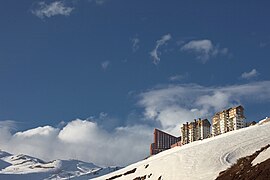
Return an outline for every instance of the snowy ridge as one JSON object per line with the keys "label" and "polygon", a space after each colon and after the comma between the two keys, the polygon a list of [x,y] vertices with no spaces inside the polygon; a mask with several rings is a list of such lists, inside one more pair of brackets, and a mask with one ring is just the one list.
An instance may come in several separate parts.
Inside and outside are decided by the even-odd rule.
{"label": "snowy ridge", "polygon": [[[144,179],[155,180],[159,179],[168,180],[175,180],[179,179],[184,180],[198,179],[209,180],[217,178],[221,171],[225,170],[237,161],[237,159],[250,155],[270,143],[270,122],[264,122],[263,124],[257,125],[228,133],[204,140],[195,142],[179,147],[174,148],[160,153],[145,160],[138,162],[120,170],[104,176],[96,178],[96,180],[114,179],[117,180]],[[126,173],[131,171],[133,169],[133,173]]]}
{"label": "snowy ridge", "polygon": [[13,155],[3,151],[0,151],[0,179],[48,179],[46,180],[53,179],[89,179],[112,172],[119,169],[118,167],[112,167],[102,168],[97,166],[92,163],[87,163],[82,161],[74,160],[56,160],[48,162],[45,162],[37,158],[21,154],[17,155]]}

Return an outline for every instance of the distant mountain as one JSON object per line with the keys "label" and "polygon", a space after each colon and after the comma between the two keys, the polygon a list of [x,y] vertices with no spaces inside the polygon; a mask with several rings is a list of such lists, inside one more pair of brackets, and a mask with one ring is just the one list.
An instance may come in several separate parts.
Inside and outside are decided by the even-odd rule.
{"label": "distant mountain", "polygon": [[[238,130],[200,141],[197,141],[183,146],[174,148],[160,153],[149,158],[126,167],[120,170],[94,179],[97,180],[164,180],[213,180],[220,176],[219,179],[225,179],[229,180],[234,179],[241,179],[241,175],[245,174],[245,177],[251,177],[261,179],[270,179],[270,149],[268,145],[270,142],[270,124],[269,119],[266,121],[261,121],[256,125]],[[227,169],[236,163],[236,170],[233,166],[231,169]],[[260,172],[262,172],[263,176],[259,176]]]}
{"label": "distant mountain", "polygon": [[82,161],[74,160],[56,160],[48,162],[44,162],[43,160],[22,154],[18,155],[13,155],[7,152],[0,151],[0,179],[23,180],[27,180],[31,179],[35,180],[44,179],[48,180],[53,179],[77,179],[81,180],[94,178],[114,171],[120,169],[119,167],[112,167],[102,168],[97,166],[92,163],[87,163]]}

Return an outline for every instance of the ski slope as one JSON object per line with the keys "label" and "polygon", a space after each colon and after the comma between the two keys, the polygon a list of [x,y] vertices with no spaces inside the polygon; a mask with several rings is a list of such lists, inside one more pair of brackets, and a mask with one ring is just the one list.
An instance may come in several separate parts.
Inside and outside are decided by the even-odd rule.
{"label": "ski slope", "polygon": [[[103,180],[111,178],[117,180],[131,180],[137,178],[143,178],[151,180],[180,180],[208,180],[215,179],[221,171],[225,170],[233,164],[238,159],[252,154],[256,151],[270,143],[270,123],[261,121],[256,125],[207,139],[195,142],[179,147],[174,148],[160,153],[147,159],[131,165],[118,171],[112,173],[101,177],[95,178],[95,180]],[[269,158],[268,150],[261,159],[258,159],[258,162]]]}

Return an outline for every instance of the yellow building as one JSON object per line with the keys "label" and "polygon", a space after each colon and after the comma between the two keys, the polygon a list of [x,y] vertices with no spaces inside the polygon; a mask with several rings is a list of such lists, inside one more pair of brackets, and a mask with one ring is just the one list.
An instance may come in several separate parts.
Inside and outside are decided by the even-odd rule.
{"label": "yellow building", "polygon": [[210,137],[210,126],[211,126],[210,122],[206,119],[201,120],[200,117],[197,121],[196,118],[193,122],[187,123],[182,125],[181,130],[182,140],[182,144],[187,144],[191,142],[204,139],[208,137]]}
{"label": "yellow building", "polygon": [[245,118],[244,113],[244,109],[241,105],[239,106],[238,106],[224,110],[215,114],[212,119],[212,134],[215,136],[231,131],[243,128],[244,126],[244,120]]}

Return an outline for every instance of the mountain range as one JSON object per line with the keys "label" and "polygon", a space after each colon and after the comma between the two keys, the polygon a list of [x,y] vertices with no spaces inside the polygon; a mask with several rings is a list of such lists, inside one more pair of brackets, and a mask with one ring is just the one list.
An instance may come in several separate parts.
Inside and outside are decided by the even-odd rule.
{"label": "mountain range", "polygon": [[4,151],[0,151],[0,179],[24,180],[25,179],[71,179],[117,180],[180,180],[212,180],[216,179],[221,180],[228,179],[264,179],[270,177],[270,124],[269,119],[265,119],[255,125],[238,130],[229,132],[224,134],[170,149],[123,168],[117,167],[109,167],[103,168],[90,163],[77,160],[56,160],[48,162],[24,154],[14,155]]}

